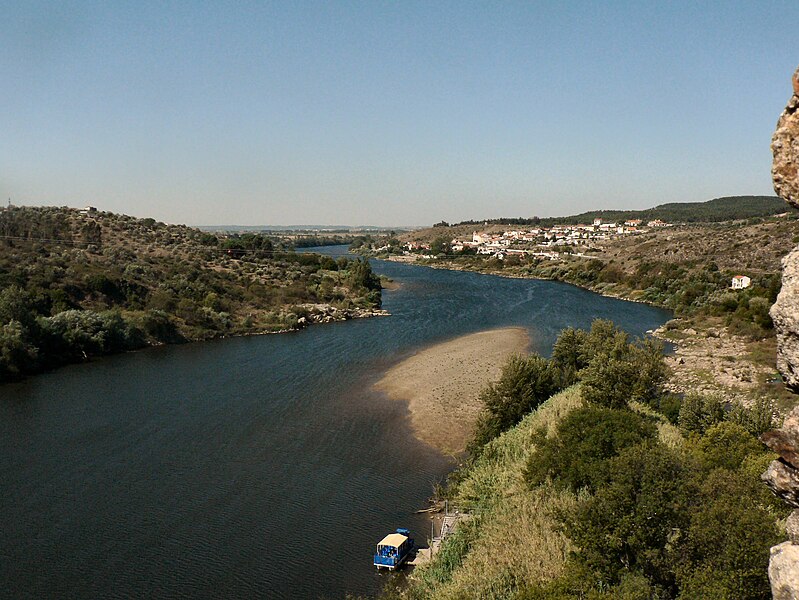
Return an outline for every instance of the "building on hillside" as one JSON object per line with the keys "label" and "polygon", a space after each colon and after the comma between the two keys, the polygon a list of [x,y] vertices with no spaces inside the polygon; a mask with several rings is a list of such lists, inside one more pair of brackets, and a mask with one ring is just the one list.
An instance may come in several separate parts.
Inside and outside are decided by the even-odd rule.
{"label": "building on hillside", "polygon": [[731,285],[732,289],[741,289],[748,288],[751,284],[751,279],[747,276],[741,275],[737,275],[732,278],[732,283]]}

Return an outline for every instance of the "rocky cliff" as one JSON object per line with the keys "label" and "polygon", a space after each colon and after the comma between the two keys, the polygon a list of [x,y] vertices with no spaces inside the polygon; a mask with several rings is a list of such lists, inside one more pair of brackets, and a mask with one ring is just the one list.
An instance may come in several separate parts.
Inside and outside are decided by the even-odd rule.
{"label": "rocky cliff", "polygon": [[[783,285],[778,299],[771,312],[777,334],[778,344],[778,367],[783,376],[788,387],[799,393],[799,248],[795,248],[783,261]],[[799,68],[792,78],[793,94],[779,120],[772,140],[773,162],[772,173],[775,191],[791,205],[799,207]]]}
{"label": "rocky cliff", "polygon": [[[771,549],[769,568],[773,597],[777,600],[799,599],[799,406],[787,418],[781,429],[765,433],[761,439],[779,456],[761,477],[777,496],[796,509],[789,518],[786,527],[789,540]],[[781,291],[771,313],[777,334],[778,346],[777,365],[788,387],[799,393],[799,246],[783,259],[783,278]],[[792,206],[799,207],[799,68],[792,78],[793,94],[779,120],[772,141],[773,161],[772,174],[775,191]]]}

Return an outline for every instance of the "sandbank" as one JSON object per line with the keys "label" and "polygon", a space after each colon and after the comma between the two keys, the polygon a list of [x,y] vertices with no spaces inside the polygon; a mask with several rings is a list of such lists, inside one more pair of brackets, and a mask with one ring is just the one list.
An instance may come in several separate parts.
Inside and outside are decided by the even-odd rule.
{"label": "sandbank", "polygon": [[503,328],[463,336],[422,350],[388,370],[381,380],[375,384],[375,389],[394,399],[408,402],[412,427],[418,438],[445,453],[456,454],[464,450],[480,409],[479,394],[486,384],[497,379],[508,357],[513,354],[525,352],[529,344],[528,330],[521,328]]}

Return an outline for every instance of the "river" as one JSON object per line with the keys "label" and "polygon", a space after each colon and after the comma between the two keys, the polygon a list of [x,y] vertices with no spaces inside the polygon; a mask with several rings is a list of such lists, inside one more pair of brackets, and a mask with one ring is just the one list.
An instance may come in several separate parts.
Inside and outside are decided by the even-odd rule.
{"label": "river", "polygon": [[665,310],[603,297],[566,284],[447,271],[374,260],[374,270],[399,282],[399,290],[384,292],[384,306],[393,316],[314,326],[300,332],[156,348],[75,365],[0,388],[0,509],[3,525],[0,537],[0,596],[12,598],[266,597],[271,598],[342,598],[345,593],[370,594],[379,590],[388,575],[375,573],[370,560],[375,542],[395,527],[407,526],[422,540],[430,527],[425,516],[414,515],[454,462],[411,437],[406,407],[370,390],[385,370],[420,348],[464,334],[504,326],[523,326],[530,331],[532,350],[547,354],[559,330],[567,326],[588,327],[594,318],[610,318],[636,336],[670,318]]}

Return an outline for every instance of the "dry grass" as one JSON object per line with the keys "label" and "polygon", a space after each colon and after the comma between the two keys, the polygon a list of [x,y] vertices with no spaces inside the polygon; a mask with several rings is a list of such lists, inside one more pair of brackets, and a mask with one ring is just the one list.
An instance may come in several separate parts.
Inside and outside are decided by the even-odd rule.
{"label": "dry grass", "polygon": [[632,410],[641,414],[654,418],[657,422],[659,440],[668,447],[673,448],[683,447],[684,439],[678,427],[669,422],[664,416],[648,406],[638,402],[632,401],[628,404]]}
{"label": "dry grass", "polygon": [[[452,503],[459,508],[477,513],[480,517],[469,525],[470,548],[458,559],[459,567],[448,572],[435,562],[414,574],[414,579],[407,594],[415,598],[452,599],[467,598],[500,598],[512,596],[515,591],[533,582],[552,580],[560,575],[571,547],[567,538],[555,529],[554,511],[571,507],[577,500],[576,494],[543,486],[531,491],[523,481],[523,471],[529,457],[535,450],[531,442],[533,432],[543,428],[552,434],[560,420],[570,411],[582,405],[579,388],[573,387],[551,398],[514,428],[488,444],[480,458],[454,492]],[[424,572],[431,569],[436,570],[436,578]],[[439,555],[451,558],[451,554],[442,551]]]}

